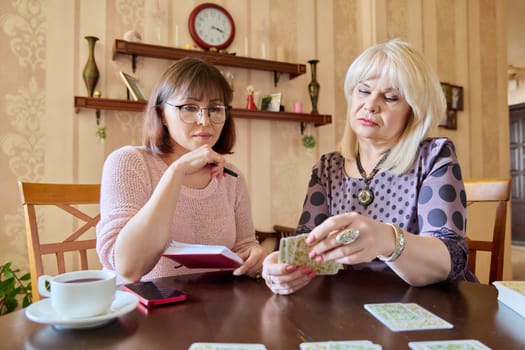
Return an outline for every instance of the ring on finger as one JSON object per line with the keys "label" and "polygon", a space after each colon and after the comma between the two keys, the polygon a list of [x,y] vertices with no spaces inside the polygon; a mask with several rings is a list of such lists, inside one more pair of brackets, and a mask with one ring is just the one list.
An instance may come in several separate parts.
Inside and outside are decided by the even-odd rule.
{"label": "ring on finger", "polygon": [[273,281],[270,275],[267,275],[265,279],[266,279],[266,280],[269,285],[273,285]]}
{"label": "ring on finger", "polygon": [[359,229],[347,228],[338,233],[335,239],[338,244],[343,245],[347,245],[353,243],[359,236]]}

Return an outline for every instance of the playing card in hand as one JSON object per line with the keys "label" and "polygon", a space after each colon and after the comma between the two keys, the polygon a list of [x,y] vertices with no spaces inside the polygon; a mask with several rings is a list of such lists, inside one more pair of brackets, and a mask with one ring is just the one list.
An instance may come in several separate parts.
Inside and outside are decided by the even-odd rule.
{"label": "playing card in hand", "polygon": [[340,268],[340,264],[332,261],[319,263],[307,256],[311,248],[306,244],[305,239],[309,234],[300,235],[285,237],[280,240],[279,258],[279,262],[282,263],[292,264],[298,266],[309,266],[320,275],[336,274]]}

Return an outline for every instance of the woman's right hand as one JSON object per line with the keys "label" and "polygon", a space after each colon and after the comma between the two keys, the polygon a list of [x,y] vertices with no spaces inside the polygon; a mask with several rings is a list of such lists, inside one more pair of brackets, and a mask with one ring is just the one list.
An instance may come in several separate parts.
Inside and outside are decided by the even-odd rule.
{"label": "woman's right hand", "polygon": [[278,251],[268,254],[263,263],[263,268],[261,276],[264,278],[267,285],[275,294],[287,295],[291,294],[307,285],[316,275],[316,272],[312,270],[312,268],[307,266],[299,267],[294,265],[278,263]]}
{"label": "woman's right hand", "polygon": [[223,175],[223,170],[225,162],[225,158],[220,154],[216,152],[208,145],[203,145],[183,155],[174,162],[175,166],[182,168],[185,175],[191,175],[201,170],[206,167],[210,169],[210,176],[216,176]]}

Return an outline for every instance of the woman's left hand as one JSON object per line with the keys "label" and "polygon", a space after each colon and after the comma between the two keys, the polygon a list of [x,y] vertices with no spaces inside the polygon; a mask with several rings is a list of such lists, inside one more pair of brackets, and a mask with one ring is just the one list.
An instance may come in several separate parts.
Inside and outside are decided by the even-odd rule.
{"label": "woman's left hand", "polygon": [[[306,243],[311,246],[309,257],[319,262],[328,261],[334,261],[345,264],[354,264],[373,261],[379,255],[390,256],[395,246],[395,237],[391,227],[387,224],[366,217],[354,212],[332,216],[312,230],[306,239]],[[351,242],[345,244],[336,240],[336,238],[340,232],[347,228],[354,231],[358,231],[357,237]]]}
{"label": "woman's left hand", "polygon": [[237,253],[244,261],[244,263],[232,273],[237,276],[245,274],[251,277],[256,277],[260,276],[262,269],[262,264],[264,260],[268,253],[262,246],[258,245],[254,245],[249,248],[238,253]]}

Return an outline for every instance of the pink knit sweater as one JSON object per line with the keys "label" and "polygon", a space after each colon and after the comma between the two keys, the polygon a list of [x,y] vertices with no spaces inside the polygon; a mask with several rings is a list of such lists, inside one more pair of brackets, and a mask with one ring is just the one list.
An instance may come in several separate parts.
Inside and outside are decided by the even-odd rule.
{"label": "pink knit sweater", "polygon": [[[182,186],[171,226],[171,236],[173,240],[186,243],[225,245],[235,252],[256,244],[255,234],[247,186],[242,175],[236,178],[228,175],[219,180],[214,177],[204,189],[195,189]],[[116,237],[124,226],[148,200],[159,181],[167,166],[161,158],[146,152],[144,147],[125,146],[113,152],[105,161],[101,184],[101,201],[100,206],[101,218],[97,226],[97,253],[104,268],[115,271],[114,258]],[[182,267],[175,269],[177,263],[165,257],[159,257],[160,259],[154,268],[141,278],[144,280],[173,275],[199,272],[204,270],[188,269]],[[117,282],[124,282],[120,275]],[[230,168],[235,169],[232,164],[227,164]],[[149,232],[153,236],[156,232]]]}

